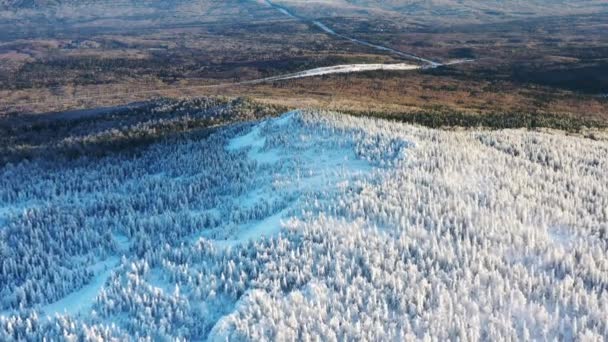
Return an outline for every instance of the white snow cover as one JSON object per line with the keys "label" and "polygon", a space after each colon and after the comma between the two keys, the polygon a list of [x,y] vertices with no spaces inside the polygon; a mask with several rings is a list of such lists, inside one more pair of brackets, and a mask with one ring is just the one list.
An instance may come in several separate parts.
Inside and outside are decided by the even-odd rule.
{"label": "white snow cover", "polygon": [[[0,208],[28,200],[38,206],[10,219],[0,231],[0,309],[18,311],[0,318],[0,339],[131,338],[206,340],[417,340],[421,339],[460,340],[603,340],[608,334],[608,143],[561,134],[516,130],[494,131],[441,131],[384,121],[299,110],[279,118],[222,129],[207,138],[187,138],[155,144],[141,155],[79,161],[53,168],[33,162],[10,166],[0,169]],[[105,274],[98,265],[111,265],[120,259],[94,300],[72,301],[75,291],[89,292]],[[78,315],[43,317],[63,301],[65,305],[79,305]]]}
{"label": "white snow cover", "polygon": [[327,75],[332,74],[354,73],[370,71],[386,70],[387,71],[404,71],[421,69],[421,67],[413,64],[405,63],[382,64],[380,63],[369,63],[367,64],[349,64],[326,67],[315,68],[295,73],[270,77],[256,80],[242,82],[239,84],[254,84],[268,82],[301,78]]}
{"label": "white snow cover", "polygon": [[97,263],[90,268],[96,275],[87,285],[54,303],[46,305],[41,308],[42,313],[52,316],[59,314],[77,315],[81,313],[88,313],[93,305],[95,298],[111,274],[112,268],[118,266],[119,258],[113,257],[105,261]]}

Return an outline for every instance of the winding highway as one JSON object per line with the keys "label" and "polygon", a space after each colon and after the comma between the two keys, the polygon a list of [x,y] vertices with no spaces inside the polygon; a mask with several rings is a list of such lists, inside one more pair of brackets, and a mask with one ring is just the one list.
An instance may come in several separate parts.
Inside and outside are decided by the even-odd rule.
{"label": "winding highway", "polygon": [[400,71],[421,69],[422,67],[412,64],[407,63],[385,64],[377,64],[371,63],[369,64],[350,64],[316,68],[294,73],[281,75],[237,83],[242,85],[249,84],[256,84],[276,81],[310,77],[334,74],[355,73],[359,72],[383,70],[388,71]]}
{"label": "winding highway", "polygon": [[355,38],[339,33],[321,22],[317,20],[309,20],[290,11],[286,8],[274,3],[270,0],[265,0],[268,5],[285,15],[291,18],[300,20],[313,25],[329,35],[342,39],[347,40],[355,44],[364,46],[391,53],[398,56],[424,63],[426,68],[435,68],[445,65],[442,63],[408,53],[391,48]]}
{"label": "winding highway", "polygon": [[[406,63],[380,64],[371,63],[365,64],[350,64],[316,68],[293,73],[240,82],[185,86],[181,87],[174,87],[151,89],[142,89],[137,91],[129,92],[129,96],[138,95],[158,95],[164,91],[189,90],[209,88],[218,88],[243,85],[251,85],[277,81],[334,74],[339,74],[383,70],[400,71],[435,68],[450,65],[473,62],[473,60],[465,59],[452,61],[445,63],[435,61],[391,48],[355,38],[339,33],[321,22],[317,20],[310,20],[304,17],[298,15],[281,6],[276,4],[270,0],[265,0],[266,4],[288,17],[301,21],[316,27],[329,35],[352,42],[352,43],[386,52],[414,61],[424,64],[422,65],[417,65]],[[70,98],[71,101],[90,100],[109,98],[113,98],[122,93],[108,93],[92,96],[83,96]],[[14,107],[21,107],[40,104],[37,102],[28,102],[24,103],[3,105],[0,100],[0,107],[4,107],[3,109]],[[84,115],[90,115],[89,111],[76,111],[73,115],[77,116]]]}

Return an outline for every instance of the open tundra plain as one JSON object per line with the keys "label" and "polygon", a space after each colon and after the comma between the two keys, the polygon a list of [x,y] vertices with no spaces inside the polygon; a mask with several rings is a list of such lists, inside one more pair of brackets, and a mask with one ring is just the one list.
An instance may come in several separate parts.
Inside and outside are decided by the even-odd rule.
{"label": "open tundra plain", "polygon": [[[4,158],[0,173],[0,340],[91,340],[132,339],[165,340],[418,340],[427,338],[473,340],[603,340],[608,333],[608,142],[600,137],[591,139],[554,131],[502,130],[438,130],[386,121],[311,110],[267,111],[241,101],[193,100],[179,103],[168,101],[149,107],[116,112],[70,123],[68,129],[57,121],[34,124],[40,135],[54,133],[53,144],[36,148],[35,137],[25,135],[11,145],[21,148],[1,151]],[[139,147],[90,157],[102,140],[106,146],[119,146],[122,140]],[[182,131],[151,142],[143,138],[171,127],[205,127]],[[121,119],[120,129],[106,123]],[[234,115],[248,121],[230,122]],[[142,121],[143,112],[156,114]]]}

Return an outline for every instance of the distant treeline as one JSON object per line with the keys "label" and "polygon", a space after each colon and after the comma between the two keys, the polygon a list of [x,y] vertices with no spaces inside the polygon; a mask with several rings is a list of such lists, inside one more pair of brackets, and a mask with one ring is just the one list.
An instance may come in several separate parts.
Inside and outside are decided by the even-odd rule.
{"label": "distant treeline", "polygon": [[551,114],[539,113],[498,113],[478,114],[466,113],[439,108],[425,110],[409,113],[399,113],[389,112],[367,111],[360,112],[354,111],[347,111],[348,115],[376,117],[408,123],[421,125],[432,128],[461,127],[469,128],[474,127],[481,127],[493,129],[509,129],[524,128],[531,129],[544,128],[557,129],[572,132],[580,131],[585,128],[604,128],[608,127],[606,123],[598,121]]}

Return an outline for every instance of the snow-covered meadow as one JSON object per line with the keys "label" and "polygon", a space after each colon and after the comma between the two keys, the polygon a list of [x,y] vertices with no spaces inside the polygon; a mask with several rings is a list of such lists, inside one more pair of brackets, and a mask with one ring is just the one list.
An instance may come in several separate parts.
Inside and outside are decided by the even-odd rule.
{"label": "snow-covered meadow", "polygon": [[603,340],[608,332],[608,143],[561,134],[523,131],[444,131],[328,113],[297,111],[259,122],[232,125],[204,138],[187,137],[156,143],[137,155],[74,160],[68,163],[25,162],[0,168],[0,340],[70,337],[83,340],[101,338],[216,340],[414,340],[427,338],[472,340],[555,339]]}

